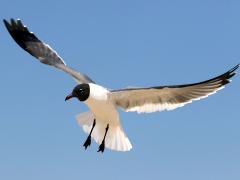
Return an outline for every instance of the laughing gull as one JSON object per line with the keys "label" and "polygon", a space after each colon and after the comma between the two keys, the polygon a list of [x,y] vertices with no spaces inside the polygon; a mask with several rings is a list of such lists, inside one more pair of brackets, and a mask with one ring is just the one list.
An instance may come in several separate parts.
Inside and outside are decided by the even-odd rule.
{"label": "laughing gull", "polygon": [[195,100],[199,100],[217,92],[230,82],[230,78],[235,75],[235,71],[240,65],[237,65],[225,73],[212,79],[192,84],[165,86],[159,86],[144,88],[129,88],[117,90],[110,90],[97,84],[86,75],[78,72],[67,66],[61,57],[51,47],[40,40],[22,24],[21,20],[16,20],[12,19],[9,21],[3,20],[8,31],[17,44],[30,54],[36,58],[42,63],[55,67],[71,75],[76,80],[78,84],[66,98],[65,100],[68,100],[74,97],[87,105],[90,111],[79,114],[76,118],[78,123],[88,135],[87,139],[83,145],[86,149],[91,143],[91,137],[100,145],[98,151],[104,152],[105,147],[117,151],[128,151],[132,149],[132,145],[122,129],[119,116],[117,109],[119,107],[128,112],[131,111],[135,111],[139,113],[149,113],[157,111],[170,110],[183,106]]}

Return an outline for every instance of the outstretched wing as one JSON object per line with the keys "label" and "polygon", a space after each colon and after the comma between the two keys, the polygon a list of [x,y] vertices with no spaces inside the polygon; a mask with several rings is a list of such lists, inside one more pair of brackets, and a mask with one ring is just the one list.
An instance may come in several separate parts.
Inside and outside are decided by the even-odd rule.
{"label": "outstretched wing", "polygon": [[11,19],[9,22],[4,19],[3,21],[8,31],[17,44],[26,51],[33,56],[37,58],[40,62],[48,65],[53,66],[69,74],[79,83],[93,83],[93,81],[87,76],[78,72],[71,68],[67,66],[66,65],[62,58],[58,55],[56,51],[53,50],[49,45],[44,43],[40,40],[31,32],[29,32],[28,28],[22,24],[21,20],[17,20]]}
{"label": "outstretched wing", "polygon": [[198,100],[209,96],[210,95],[215,93],[231,81],[229,79],[235,75],[235,71],[240,65],[238,65],[233,68],[227,72],[219,76],[209,80],[198,83],[192,84],[181,85],[169,86],[162,86],[146,88],[137,88],[117,90],[111,91],[109,97],[116,105],[121,107],[127,111],[137,111],[138,113],[147,112],[147,113],[151,112],[167,110],[172,110],[178,107],[181,107],[188,103],[190,103],[194,100]]}

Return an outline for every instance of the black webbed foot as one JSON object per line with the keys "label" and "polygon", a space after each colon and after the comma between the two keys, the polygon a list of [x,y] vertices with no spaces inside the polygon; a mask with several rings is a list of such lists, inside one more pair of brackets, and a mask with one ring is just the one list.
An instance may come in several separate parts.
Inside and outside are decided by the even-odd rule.
{"label": "black webbed foot", "polygon": [[96,152],[102,152],[103,153],[105,149],[105,142],[103,141],[99,147],[98,151]]}
{"label": "black webbed foot", "polygon": [[83,145],[85,147],[85,151],[88,147],[89,145],[90,147],[91,143],[91,137],[90,134]]}
{"label": "black webbed foot", "polygon": [[108,124],[105,130],[104,138],[103,138],[102,142],[99,147],[98,152],[102,152],[103,153],[105,149],[105,139],[109,128],[109,124]]}
{"label": "black webbed foot", "polygon": [[91,135],[94,128],[96,124],[96,120],[94,119],[92,127],[90,133],[85,142],[83,145],[85,147],[85,151],[88,147],[89,145],[90,147],[91,143]]}

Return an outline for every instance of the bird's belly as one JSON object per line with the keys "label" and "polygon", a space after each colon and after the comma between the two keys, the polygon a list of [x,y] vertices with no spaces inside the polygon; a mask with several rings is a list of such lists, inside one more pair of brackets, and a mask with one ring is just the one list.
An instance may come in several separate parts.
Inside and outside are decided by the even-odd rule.
{"label": "bird's belly", "polygon": [[102,121],[100,122],[112,125],[119,125],[119,116],[117,111],[114,105],[106,101],[104,101],[98,100],[100,101],[92,100],[88,100],[86,103],[89,108],[94,115],[96,119],[96,121]]}

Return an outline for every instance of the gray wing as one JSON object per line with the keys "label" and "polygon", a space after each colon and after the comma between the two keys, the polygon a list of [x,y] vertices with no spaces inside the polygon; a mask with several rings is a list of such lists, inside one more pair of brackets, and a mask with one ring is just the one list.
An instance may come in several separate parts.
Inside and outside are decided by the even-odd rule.
{"label": "gray wing", "polygon": [[198,100],[206,97],[217,92],[217,91],[221,89],[230,82],[230,78],[235,75],[235,71],[240,65],[238,65],[233,68],[225,73],[219,76],[206,81],[201,82],[192,84],[181,85],[169,86],[162,86],[146,88],[135,88],[129,89],[115,90],[110,92],[109,97],[116,105],[121,107],[127,111],[137,111],[138,113],[147,112],[151,112],[167,110],[172,110],[178,107],[181,107],[188,103],[190,103],[194,100]]}
{"label": "gray wing", "polygon": [[8,31],[17,44],[26,51],[33,56],[39,60],[40,60],[40,62],[48,65],[53,66],[69,74],[79,83],[93,83],[93,81],[87,76],[78,72],[71,68],[67,66],[66,65],[62,58],[57,54],[57,52],[52,49],[49,45],[44,43],[40,40],[31,32],[29,32],[28,28],[22,24],[21,20],[17,20],[11,19],[10,22],[9,22],[4,19],[3,21]]}

